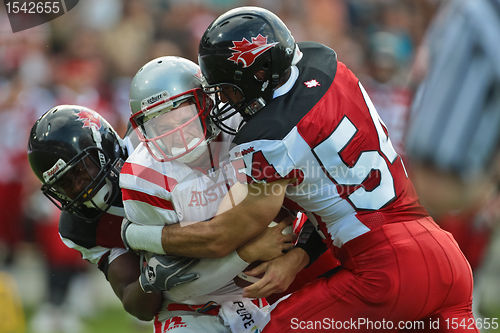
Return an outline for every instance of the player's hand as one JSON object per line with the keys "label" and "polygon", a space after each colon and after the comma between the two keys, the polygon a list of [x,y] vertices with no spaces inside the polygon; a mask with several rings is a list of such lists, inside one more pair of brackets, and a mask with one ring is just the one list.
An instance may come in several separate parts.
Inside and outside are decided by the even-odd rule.
{"label": "player's hand", "polygon": [[154,291],[168,290],[180,284],[190,282],[199,278],[198,273],[187,273],[187,270],[199,261],[199,259],[164,255],[141,255],[141,274],[139,280],[141,288],[147,293]]}
{"label": "player's hand", "polygon": [[257,298],[266,297],[272,294],[285,292],[294,280],[297,273],[303,269],[309,263],[309,258],[306,252],[300,248],[295,248],[284,255],[263,263],[247,272],[244,273],[251,276],[258,276],[264,274],[260,280],[249,286],[244,289],[243,297]]}
{"label": "player's hand", "polygon": [[293,247],[294,235],[283,231],[289,226],[286,222],[281,222],[273,226],[268,228],[261,234],[237,250],[239,257],[249,263],[257,261],[267,261],[282,255]]}

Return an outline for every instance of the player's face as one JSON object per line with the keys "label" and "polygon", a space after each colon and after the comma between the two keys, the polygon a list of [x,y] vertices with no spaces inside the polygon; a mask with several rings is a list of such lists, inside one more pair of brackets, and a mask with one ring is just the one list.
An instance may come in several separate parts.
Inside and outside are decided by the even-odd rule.
{"label": "player's face", "polygon": [[155,127],[155,132],[162,136],[161,141],[166,150],[167,154],[175,156],[182,150],[195,144],[193,140],[197,142],[200,140],[204,139],[204,131],[198,116],[198,111],[194,103],[186,101],[178,107],[167,112],[158,117],[154,125]]}
{"label": "player's face", "polygon": [[232,105],[236,105],[242,101],[243,100],[243,96],[241,92],[233,86],[231,85],[222,85],[221,88],[221,92],[219,92],[219,97],[221,101],[221,102],[225,103],[229,102]]}
{"label": "player's face", "polygon": [[[87,188],[99,173],[99,167],[87,156],[76,164],[70,170],[65,173],[54,183],[53,187],[60,193],[73,200],[83,191]],[[89,188],[83,196],[83,199],[91,199],[92,196],[95,189]]]}

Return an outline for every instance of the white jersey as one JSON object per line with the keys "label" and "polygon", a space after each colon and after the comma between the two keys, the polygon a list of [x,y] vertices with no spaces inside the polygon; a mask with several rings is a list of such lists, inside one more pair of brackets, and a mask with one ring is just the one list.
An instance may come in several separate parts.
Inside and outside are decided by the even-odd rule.
{"label": "white jersey", "polygon": [[[123,167],[120,176],[120,184],[126,216],[131,222],[144,225],[157,225],[172,224],[180,222],[200,222],[208,220],[215,216],[221,200],[226,194],[230,186],[235,183],[235,173],[229,164],[221,162],[218,168],[207,173],[192,168],[176,161],[160,162],[154,159],[145,145],[141,143],[129,157]],[[215,285],[217,290],[204,295],[200,295],[200,289],[206,288],[194,288],[192,283],[181,285],[164,293],[168,299],[190,304],[201,304],[210,301],[221,303],[235,297],[241,297],[242,290],[234,284],[233,279],[238,273],[245,269],[248,264],[238,258],[233,257],[229,259],[235,271],[231,277],[220,280],[217,277],[210,279],[212,289]],[[192,269],[195,273],[197,268],[205,268],[210,267],[222,259],[204,259]],[[221,142],[222,147],[216,147],[222,151],[227,151],[229,142]]]}
{"label": "white jersey", "polygon": [[127,160],[122,169],[120,177],[120,186],[122,190],[125,211],[128,219],[135,223],[147,225],[157,225],[172,224],[184,221],[197,222],[208,220],[215,215],[220,201],[226,194],[229,186],[234,184],[234,173],[228,163],[222,163],[217,170],[205,173],[175,161],[167,162],[159,162],[151,156],[145,145],[141,143],[134,152]]}
{"label": "white jersey", "polygon": [[[217,151],[219,158],[218,166],[206,173],[189,167],[176,161],[160,162],[154,159],[142,142],[129,157],[121,170],[120,181],[126,217],[132,222],[145,225],[159,225],[189,222],[200,222],[208,220],[215,216],[221,201],[231,185],[235,183],[235,172],[224,157],[229,149],[231,139],[222,132],[222,142],[211,143],[212,152]],[[234,284],[233,278],[249,265],[234,252],[223,258],[205,258],[189,270],[200,274],[200,279],[177,286],[164,293],[165,301],[161,310],[155,320],[155,333],[167,330],[174,332],[196,332],[201,331],[213,333],[251,333],[261,331],[270,319],[270,305],[256,304],[241,297],[243,290]],[[201,313],[168,310],[170,304],[177,302],[185,304],[198,305],[205,304],[212,301],[221,305],[218,316]],[[240,123],[238,117],[233,117],[232,121]]]}

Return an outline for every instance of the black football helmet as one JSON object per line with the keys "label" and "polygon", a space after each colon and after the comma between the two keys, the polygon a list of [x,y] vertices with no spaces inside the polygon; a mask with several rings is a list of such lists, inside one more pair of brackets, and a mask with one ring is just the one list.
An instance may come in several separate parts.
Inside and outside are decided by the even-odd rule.
{"label": "black football helmet", "polygon": [[73,105],[60,105],[51,109],[35,122],[31,130],[28,145],[28,158],[32,169],[42,183],[42,192],[59,208],[86,219],[96,218],[108,210],[120,193],[118,181],[119,172],[127,154],[121,140],[109,123],[96,112],[85,107]]}
{"label": "black football helmet", "polygon": [[208,85],[205,90],[216,96],[216,106],[212,112],[211,116],[219,127],[226,132],[234,134],[236,130],[226,127],[222,122],[238,112],[247,120],[273,99],[273,91],[285,77],[291,66],[296,48],[295,40],[289,30],[279,17],[265,9],[257,7],[241,7],[230,10],[218,17],[207,29],[202,37],[199,47],[199,65]]}

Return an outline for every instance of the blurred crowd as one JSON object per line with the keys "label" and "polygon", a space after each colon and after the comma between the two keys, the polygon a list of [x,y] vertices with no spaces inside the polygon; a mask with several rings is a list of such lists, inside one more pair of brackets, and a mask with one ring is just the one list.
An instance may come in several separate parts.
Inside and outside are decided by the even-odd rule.
{"label": "blurred crowd", "polygon": [[[15,261],[18,248],[27,243],[37,246],[43,253],[49,273],[46,302],[56,306],[63,305],[70,278],[86,270],[86,265],[80,260],[77,252],[68,249],[60,242],[57,232],[58,211],[39,191],[40,185],[27,164],[26,147],[29,131],[35,120],[55,104],[79,104],[95,110],[102,114],[120,134],[124,135],[130,112],[128,101],[129,83],[134,73],[149,60],[164,55],[178,55],[196,61],[199,40],[205,29],[214,18],[230,8],[245,5],[255,5],[271,9],[289,26],[297,41],[315,40],[334,48],[340,58],[362,81],[390,132],[393,144],[398,152],[404,154],[403,139],[414,87],[411,78],[418,74],[419,68],[415,59],[416,51],[423,38],[429,23],[442,1],[435,0],[225,0],[84,0],[68,13],[47,24],[13,34],[4,11],[0,11],[0,152],[4,162],[0,166],[0,210],[3,214],[0,226],[0,270],[6,269]],[[481,259],[473,257],[474,265]]]}

